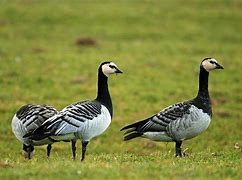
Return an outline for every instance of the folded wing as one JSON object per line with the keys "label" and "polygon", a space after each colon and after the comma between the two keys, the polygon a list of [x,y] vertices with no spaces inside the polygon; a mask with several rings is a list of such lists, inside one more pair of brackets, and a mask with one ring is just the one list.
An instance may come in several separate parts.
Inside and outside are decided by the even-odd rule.
{"label": "folded wing", "polygon": [[174,121],[176,121],[182,118],[185,114],[189,114],[190,113],[189,109],[192,105],[188,102],[180,102],[182,103],[177,103],[166,108],[161,111],[155,115],[152,116],[142,121],[126,126],[120,130],[127,130],[125,133],[124,140],[129,140],[139,136],[141,136],[146,132],[167,132],[167,128],[170,123]]}
{"label": "folded wing", "polygon": [[87,121],[91,121],[92,120],[96,117],[101,114],[101,104],[98,103],[94,101],[82,101],[84,102],[79,102],[66,107],[59,113],[47,120],[43,125],[38,128],[32,133],[31,134],[27,134],[24,136],[29,136],[31,139],[36,140],[40,140],[50,136],[67,136],[71,134],[73,135],[73,134],[77,132],[77,130],[83,127]]}

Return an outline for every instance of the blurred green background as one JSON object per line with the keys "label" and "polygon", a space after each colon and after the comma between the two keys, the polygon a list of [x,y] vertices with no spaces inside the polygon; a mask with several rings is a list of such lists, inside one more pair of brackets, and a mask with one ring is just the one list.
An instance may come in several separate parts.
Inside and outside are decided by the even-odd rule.
{"label": "blurred green background", "polygon": [[[242,80],[241,76],[242,56],[242,0],[236,0],[171,0],[132,0],[110,1],[44,0],[0,0],[0,138],[0,179],[32,179],[36,178],[55,179],[73,178],[96,179],[151,179],[201,179],[205,178],[218,179],[241,179],[242,118],[241,112],[242,106]],[[45,154],[45,146],[36,147],[35,156],[31,161],[24,160],[21,154],[22,145],[11,132],[11,119],[18,108],[27,103],[50,104],[60,110],[67,105],[82,100],[95,98],[96,92],[97,69],[100,63],[105,60],[112,60],[124,71],[123,75],[110,77],[109,82],[110,91],[114,106],[114,117],[111,125],[105,133],[90,142],[87,151],[87,159],[83,164],[77,159],[74,163],[71,158],[71,148],[69,143],[58,143],[53,145],[52,155],[48,160]],[[201,135],[184,143],[182,148],[186,150],[187,156],[183,158],[174,158],[174,143],[156,143],[142,138],[127,142],[122,142],[122,133],[118,131],[122,126],[149,116],[174,103],[193,98],[197,92],[199,64],[204,57],[213,57],[226,68],[222,71],[215,71],[211,73],[209,83],[210,95],[213,101],[213,118],[209,129]],[[78,141],[78,158],[80,158],[81,145]]]}

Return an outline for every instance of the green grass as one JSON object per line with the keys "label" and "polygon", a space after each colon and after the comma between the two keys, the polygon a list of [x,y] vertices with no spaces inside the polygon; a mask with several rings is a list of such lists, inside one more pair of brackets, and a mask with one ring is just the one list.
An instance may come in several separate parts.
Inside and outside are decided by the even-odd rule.
{"label": "green grass", "polygon": [[[170,1],[166,0],[136,1],[123,0],[118,2],[110,1],[42,1],[20,0],[12,1],[0,0],[0,149],[0,179],[62,179],[66,178],[81,179],[183,179],[242,179],[241,149],[235,149],[234,144],[242,145],[242,114],[241,74],[242,24],[242,4],[240,0],[203,1],[181,0]],[[71,161],[71,150],[70,143],[58,143],[54,145],[51,156],[48,160],[45,155],[45,147],[36,147],[35,156],[31,161],[24,160],[21,154],[22,145],[13,135],[11,129],[11,118],[18,108],[27,103],[44,103],[52,105],[60,109],[71,103],[81,100],[94,98],[96,94],[96,78],[98,64],[104,60],[113,60],[125,73],[121,76],[110,76],[109,84],[114,106],[114,117],[111,125],[105,133],[90,142],[85,163]],[[118,131],[124,125],[144,118],[173,103],[191,98],[196,95],[199,64],[202,58],[208,56],[214,57],[226,68],[222,71],[215,71],[210,74],[209,88],[213,103],[213,118],[209,129],[201,135],[183,144],[183,149],[187,149],[185,158],[174,158],[174,143],[155,143],[145,139],[138,139],[128,142],[122,142],[122,133]],[[97,43],[93,46],[83,46],[75,44],[77,40],[86,37],[92,38]],[[80,158],[81,146],[79,141],[78,146],[78,159]]]}

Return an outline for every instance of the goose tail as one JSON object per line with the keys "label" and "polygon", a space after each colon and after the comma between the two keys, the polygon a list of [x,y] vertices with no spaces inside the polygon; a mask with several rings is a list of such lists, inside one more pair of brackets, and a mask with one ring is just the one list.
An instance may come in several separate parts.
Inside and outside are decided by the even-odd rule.
{"label": "goose tail", "polygon": [[143,134],[144,133],[139,130],[141,126],[142,127],[145,123],[146,124],[148,120],[149,119],[144,120],[137,122],[134,123],[123,127],[120,131],[127,130],[124,133],[124,141],[127,141],[133,139],[137,137],[139,137],[143,135]]}

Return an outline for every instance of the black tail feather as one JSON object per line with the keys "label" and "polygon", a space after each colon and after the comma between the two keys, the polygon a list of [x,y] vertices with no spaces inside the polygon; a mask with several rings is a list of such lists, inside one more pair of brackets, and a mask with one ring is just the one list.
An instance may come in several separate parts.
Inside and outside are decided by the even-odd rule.
{"label": "black tail feather", "polygon": [[137,122],[134,123],[126,126],[121,129],[120,131],[127,130],[124,133],[124,141],[125,141],[138,137],[143,135],[143,132],[140,131],[141,127],[145,125],[149,120],[150,119],[147,119]]}
{"label": "black tail feather", "polygon": [[32,132],[28,133],[23,136],[24,138],[28,137],[33,140],[41,140],[46,138],[51,135],[50,134],[50,133],[44,131],[44,130],[41,126]]}
{"label": "black tail feather", "polygon": [[127,141],[132,139],[143,135],[144,134],[136,131],[134,131],[124,136],[124,141]]}
{"label": "black tail feather", "polygon": [[128,134],[132,132],[136,131],[136,128],[131,128],[133,129],[128,129],[128,130],[124,132],[124,135]]}
{"label": "black tail feather", "polygon": [[25,138],[30,137],[32,134],[32,132],[30,132],[26,134],[22,137]]}
{"label": "black tail feather", "polygon": [[119,131],[121,131],[131,128],[136,128],[142,126],[148,122],[148,119],[144,119],[146,120],[139,121],[132,124],[128,125],[124,127]]}

